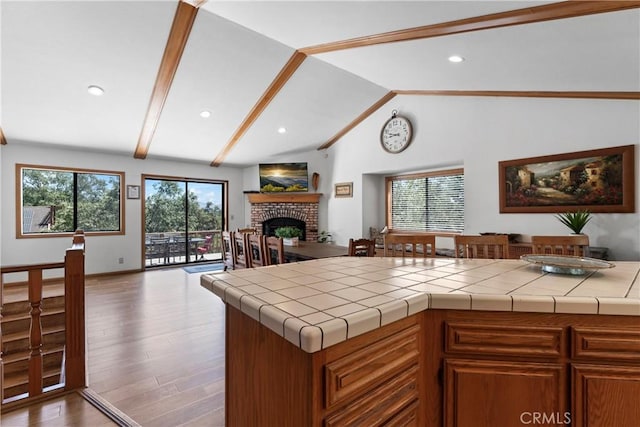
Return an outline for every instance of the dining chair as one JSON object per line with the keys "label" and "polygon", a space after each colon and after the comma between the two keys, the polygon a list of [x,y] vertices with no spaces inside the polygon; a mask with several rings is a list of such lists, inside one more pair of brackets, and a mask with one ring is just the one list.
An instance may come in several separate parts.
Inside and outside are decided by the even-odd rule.
{"label": "dining chair", "polygon": [[349,238],[348,255],[351,256],[360,256],[371,257],[375,256],[375,240],[363,238],[357,239]]}
{"label": "dining chair", "polygon": [[234,233],[230,231],[222,231],[221,234],[222,254],[223,258],[224,271],[231,269],[235,269],[234,256]]}
{"label": "dining chair", "polygon": [[397,256],[419,258],[435,257],[435,235],[431,234],[415,234],[393,233],[384,234],[384,256]]}
{"label": "dining chair", "polygon": [[284,248],[283,239],[278,237],[272,236],[263,236],[264,240],[265,254],[265,260],[268,265],[283,264],[285,261],[284,252]]}
{"label": "dining chair", "polygon": [[261,235],[255,234],[250,234],[246,235],[248,247],[248,256],[249,267],[259,267],[267,265],[265,255],[265,242]]}
{"label": "dining chair", "polygon": [[509,244],[508,235],[454,235],[455,253],[456,258],[473,258],[496,259],[509,259]]}
{"label": "dining chair", "polygon": [[181,261],[185,257],[186,247],[186,240],[183,234],[179,234],[174,236],[169,239],[169,255],[174,263],[176,260]]}
{"label": "dining chair", "polygon": [[531,239],[534,254],[570,255],[579,256],[589,256],[589,239],[587,235],[581,234],[580,235],[562,236],[532,236]]}
{"label": "dining chair", "polygon": [[234,266],[236,269],[241,268],[249,268],[250,264],[249,263],[247,238],[247,234],[243,233],[234,232],[232,242],[233,242],[233,246]]}
{"label": "dining chair", "polygon": [[169,237],[162,237],[158,238],[150,238],[150,258],[163,260],[163,263],[166,264],[169,262]]}
{"label": "dining chair", "polygon": [[213,236],[211,235],[206,235],[204,241],[201,245],[197,246],[196,250],[200,260],[204,260],[205,259],[204,255],[208,253],[209,253],[210,249],[211,249]]}

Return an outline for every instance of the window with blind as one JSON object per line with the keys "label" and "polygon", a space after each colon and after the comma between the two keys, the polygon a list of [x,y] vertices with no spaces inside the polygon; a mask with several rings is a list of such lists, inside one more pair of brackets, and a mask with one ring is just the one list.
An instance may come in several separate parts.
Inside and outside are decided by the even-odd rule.
{"label": "window with blind", "polygon": [[399,230],[405,230],[439,232],[462,232],[464,228],[464,174],[462,169],[429,173],[386,177],[387,198],[388,202],[387,225]]}

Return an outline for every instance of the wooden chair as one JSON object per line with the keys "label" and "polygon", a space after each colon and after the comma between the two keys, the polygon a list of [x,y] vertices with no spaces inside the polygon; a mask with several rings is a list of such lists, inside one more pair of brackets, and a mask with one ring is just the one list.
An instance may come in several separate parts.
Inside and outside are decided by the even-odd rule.
{"label": "wooden chair", "polygon": [[356,239],[351,238],[349,241],[348,252],[349,256],[360,256],[371,257],[375,256],[375,240],[362,238]]}
{"label": "wooden chair", "polygon": [[234,232],[226,231],[222,231],[222,235],[221,239],[224,270],[225,272],[228,268],[235,269],[235,265],[234,260],[235,259],[234,252]]}
{"label": "wooden chair", "polygon": [[435,235],[431,234],[413,234],[389,233],[384,235],[384,256],[397,256],[419,258],[435,257]]}
{"label": "wooden chair", "polygon": [[285,262],[284,252],[284,248],[283,239],[278,237],[272,236],[264,236],[265,258],[267,265],[281,264]]}
{"label": "wooden chair", "polygon": [[249,263],[247,236],[247,234],[243,233],[234,232],[232,242],[233,243],[234,267],[235,269],[242,268],[249,268],[250,264]]}
{"label": "wooden chair", "polygon": [[267,265],[266,260],[265,253],[266,255],[265,246],[265,242],[261,235],[255,234],[247,234],[246,239],[247,239],[249,267],[259,267]]}
{"label": "wooden chair", "polygon": [[474,258],[509,259],[509,244],[508,235],[457,235],[454,237],[455,247],[455,254],[456,258]]}
{"label": "wooden chair", "polygon": [[581,235],[561,236],[532,236],[533,254],[540,254],[567,255],[582,256],[589,256],[589,239],[587,235]]}
{"label": "wooden chair", "polygon": [[212,235],[206,235],[204,241],[202,245],[196,247],[196,255],[197,259],[201,260],[205,260],[205,254],[209,253],[211,249],[213,237]]}

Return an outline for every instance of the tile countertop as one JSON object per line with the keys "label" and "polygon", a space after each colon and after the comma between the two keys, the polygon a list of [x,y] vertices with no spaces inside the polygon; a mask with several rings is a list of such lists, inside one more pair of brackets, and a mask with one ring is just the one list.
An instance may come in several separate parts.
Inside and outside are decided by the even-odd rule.
{"label": "tile countertop", "polygon": [[238,270],[201,275],[201,285],[218,296],[225,302],[240,310],[307,352],[312,353],[426,309],[449,309],[640,316],[640,262],[615,262],[615,267],[578,276],[544,273],[540,267],[518,260],[457,259],[453,258],[413,259],[374,257],[336,257],[250,269]]}

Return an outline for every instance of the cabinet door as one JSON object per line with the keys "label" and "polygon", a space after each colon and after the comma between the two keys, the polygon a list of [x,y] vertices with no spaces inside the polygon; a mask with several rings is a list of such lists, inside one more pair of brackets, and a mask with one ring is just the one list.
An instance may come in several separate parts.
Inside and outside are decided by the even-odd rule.
{"label": "cabinet door", "polygon": [[637,427],[640,419],[640,367],[575,364],[572,367],[572,380],[574,389],[572,406],[573,426],[578,427],[586,426],[593,427]]}
{"label": "cabinet door", "polygon": [[444,425],[448,427],[511,427],[519,427],[536,419],[543,419],[562,425],[567,409],[566,370],[562,364],[550,363],[528,363],[496,361],[478,361],[455,359],[446,359],[445,364],[444,403]]}

